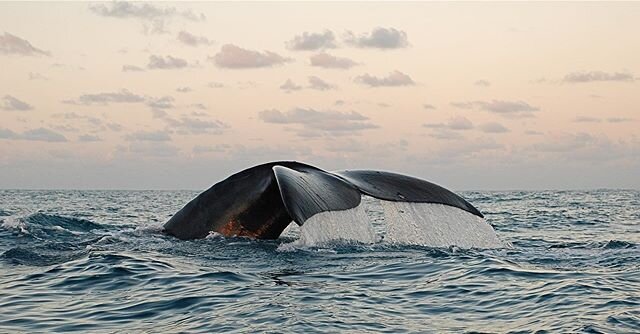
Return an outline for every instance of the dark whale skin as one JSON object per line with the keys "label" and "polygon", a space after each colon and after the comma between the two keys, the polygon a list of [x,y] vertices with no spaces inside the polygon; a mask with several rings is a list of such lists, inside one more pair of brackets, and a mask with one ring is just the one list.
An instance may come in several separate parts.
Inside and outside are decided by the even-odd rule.
{"label": "dark whale skin", "polygon": [[384,200],[424,203],[437,203],[456,207],[483,218],[482,213],[461,197],[442,187],[417,178],[388,172],[363,170],[353,171],[328,172],[303,163],[292,161],[278,161],[258,165],[239,172],[215,184],[189,202],[164,224],[164,232],[184,240],[204,238],[211,232],[216,232],[226,236],[238,236],[259,239],[276,239],[293,220],[301,227],[307,219],[320,212],[344,210],[358,206],[361,201],[361,193]]}

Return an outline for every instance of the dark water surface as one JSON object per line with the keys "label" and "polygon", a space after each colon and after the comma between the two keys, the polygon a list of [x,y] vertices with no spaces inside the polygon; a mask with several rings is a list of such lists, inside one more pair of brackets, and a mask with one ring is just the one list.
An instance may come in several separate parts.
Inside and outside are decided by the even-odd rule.
{"label": "dark water surface", "polygon": [[432,249],[427,247],[389,244],[361,245],[338,244],[311,248],[277,248],[293,240],[293,235],[274,241],[253,241],[215,237],[194,241],[181,241],[162,235],[158,227],[197,193],[186,191],[38,191],[0,190],[0,332],[180,332],[414,332],[531,332],[640,333],[640,191],[465,192],[461,194],[483,212],[502,240],[512,244],[512,248],[495,250]]}

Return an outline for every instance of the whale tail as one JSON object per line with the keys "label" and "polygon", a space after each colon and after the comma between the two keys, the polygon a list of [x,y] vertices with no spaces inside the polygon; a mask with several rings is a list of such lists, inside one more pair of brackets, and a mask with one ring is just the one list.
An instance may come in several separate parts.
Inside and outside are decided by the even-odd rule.
{"label": "whale tail", "polygon": [[[196,197],[175,214],[163,227],[166,232],[181,239],[203,238],[211,232],[216,232],[226,236],[242,236],[260,239],[276,239],[292,220],[302,226],[315,216],[320,217],[324,213],[333,213],[356,208],[361,204],[362,193],[375,198],[385,203],[385,215],[399,221],[431,220],[436,214],[433,207],[437,207],[441,216],[448,211],[468,218],[473,217],[473,221],[482,220],[482,213],[461,197],[440,186],[417,178],[388,172],[364,170],[351,170],[328,172],[309,165],[292,161],[282,161],[263,164],[241,171],[216,184]],[[475,223],[471,223],[464,229],[473,228]]]}

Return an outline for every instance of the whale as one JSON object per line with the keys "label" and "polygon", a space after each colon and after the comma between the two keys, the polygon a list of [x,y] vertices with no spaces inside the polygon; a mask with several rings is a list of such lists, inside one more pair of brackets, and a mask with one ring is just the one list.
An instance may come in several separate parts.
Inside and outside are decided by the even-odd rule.
{"label": "whale", "polygon": [[[262,164],[243,170],[215,184],[195,197],[169,219],[163,226],[163,232],[184,240],[204,238],[214,232],[227,237],[245,237],[255,239],[277,239],[292,221],[301,226],[330,215],[330,219],[340,219],[340,214],[362,208],[362,196],[369,196],[383,203],[385,215],[404,229],[411,228],[417,229],[408,235],[425,234],[436,245],[466,243],[470,247],[481,247],[496,244],[497,238],[493,229],[485,220],[481,212],[460,196],[445,188],[422,179],[392,172],[371,170],[345,170],[329,172],[308,164],[295,161],[276,161]],[[347,224],[352,222],[346,221],[340,223]]]}

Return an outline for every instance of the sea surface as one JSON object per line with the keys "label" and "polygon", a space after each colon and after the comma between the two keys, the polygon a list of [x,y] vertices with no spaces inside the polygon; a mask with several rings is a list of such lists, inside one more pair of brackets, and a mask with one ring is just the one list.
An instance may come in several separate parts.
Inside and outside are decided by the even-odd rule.
{"label": "sea surface", "polygon": [[[262,241],[214,236],[194,241],[181,241],[161,233],[161,224],[198,193],[193,191],[50,191],[0,190],[0,333],[74,332],[91,333],[225,332],[314,333],[336,332],[439,333],[447,332],[532,333],[640,333],[640,190],[469,192],[459,193],[482,211],[506,246],[500,249],[468,250],[452,247],[436,249],[423,246],[383,242],[367,245],[338,241],[320,246],[295,246],[296,230],[291,228],[277,241]],[[381,212],[371,211],[374,220]]]}

